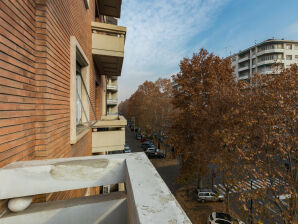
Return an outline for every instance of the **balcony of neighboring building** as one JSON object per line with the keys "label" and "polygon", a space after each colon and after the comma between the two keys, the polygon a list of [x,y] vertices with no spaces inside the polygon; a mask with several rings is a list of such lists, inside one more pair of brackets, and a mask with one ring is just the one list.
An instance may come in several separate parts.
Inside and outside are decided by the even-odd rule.
{"label": "balcony of neighboring building", "polygon": [[121,12],[121,10],[122,0],[96,0],[96,4],[98,12],[102,15],[104,15],[113,17],[120,18]]}
{"label": "balcony of neighboring building", "polygon": [[97,22],[91,22],[92,32],[92,53],[95,64],[98,74],[102,75],[113,76],[120,76],[121,74],[122,67],[124,56],[124,50],[126,31],[126,27],[123,27],[115,25]]}
{"label": "balcony of neighboring building", "polygon": [[107,84],[107,90],[110,91],[118,91],[118,86],[113,84]]}
{"label": "balcony of neighboring building", "polygon": [[242,66],[238,68],[238,72],[245,71],[245,70],[249,70],[250,69],[249,65],[245,65],[243,66]]}
{"label": "balcony of neighboring building", "polygon": [[[41,223],[54,224],[58,223],[69,224],[96,224],[107,223],[113,224],[124,223],[140,223],[144,224],[163,223],[182,223],[187,224],[191,222],[150,161],[144,153],[129,153],[125,154],[105,155],[85,157],[63,158],[59,159],[16,162],[0,169],[0,200],[8,201],[5,205],[5,211],[0,216],[0,224],[9,224],[24,223],[37,224]],[[87,190],[84,196],[77,198],[37,203],[32,203],[32,198],[36,198],[39,195],[49,194],[79,189],[88,189],[97,187],[113,185],[123,183],[123,191],[104,194],[95,193],[90,195]]]}
{"label": "balcony of neighboring building", "polygon": [[269,64],[279,64],[283,62],[284,58],[283,54],[281,53],[277,54],[279,53],[273,53],[275,54],[271,54],[263,55],[259,57],[258,56],[258,61],[257,66],[258,66]]}
{"label": "balcony of neighboring building", "polygon": [[239,55],[239,58],[238,63],[239,63],[249,60],[250,58],[249,54],[247,54],[241,57]]}
{"label": "balcony of neighboring building", "polygon": [[270,44],[266,44],[259,46],[258,45],[258,49],[257,56],[260,56],[266,54],[279,53],[283,53],[284,51],[284,45],[281,43],[272,43]]}
{"label": "balcony of neighboring building", "polygon": [[112,98],[108,98],[107,101],[107,105],[109,106],[113,106],[118,104],[118,99]]}
{"label": "balcony of neighboring building", "polygon": [[106,153],[112,151],[119,151],[124,149],[125,139],[125,127],[127,123],[126,119],[122,116],[114,115],[110,115],[106,116],[102,116],[100,120],[92,126],[92,152],[95,153]]}

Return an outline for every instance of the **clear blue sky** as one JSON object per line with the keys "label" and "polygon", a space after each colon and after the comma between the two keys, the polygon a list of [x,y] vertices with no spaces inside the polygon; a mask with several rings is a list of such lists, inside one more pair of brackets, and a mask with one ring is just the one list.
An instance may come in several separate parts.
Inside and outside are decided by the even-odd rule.
{"label": "clear blue sky", "polygon": [[179,71],[179,62],[184,57],[191,57],[194,52],[198,52],[200,48],[204,48],[213,53],[223,57],[227,56],[240,50],[251,46],[255,41],[260,42],[273,37],[279,39],[283,38],[293,40],[298,40],[298,0],[178,0],[123,0],[122,7],[121,18],[119,24],[127,27],[127,36],[125,50],[125,58],[123,66],[122,75],[119,79],[119,100],[123,100],[129,97],[137,88],[141,84],[146,80],[155,80],[159,77],[167,77]]}

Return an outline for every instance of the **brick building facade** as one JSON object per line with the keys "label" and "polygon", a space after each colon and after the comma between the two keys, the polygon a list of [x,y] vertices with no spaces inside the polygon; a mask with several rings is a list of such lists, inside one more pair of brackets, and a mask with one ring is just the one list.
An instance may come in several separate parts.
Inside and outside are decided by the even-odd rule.
{"label": "brick building facade", "polygon": [[[116,69],[119,74],[119,55],[99,53],[100,59],[94,59],[93,39],[92,28],[94,22],[100,24],[107,23],[108,18],[114,22],[114,17],[120,18],[121,0],[115,0],[109,1],[98,0],[0,0],[0,168],[10,163],[21,160],[28,160],[83,156],[92,156],[92,127],[105,113],[106,101],[105,103],[106,74],[105,65],[95,63],[105,63],[101,60],[108,58],[107,62],[111,66],[111,60],[116,60],[118,64]],[[124,55],[120,56],[121,68]],[[113,34],[114,38],[118,38],[118,34]],[[81,80],[78,85],[78,76]],[[109,42],[103,42],[104,46]],[[110,74],[115,76],[115,72]]]}

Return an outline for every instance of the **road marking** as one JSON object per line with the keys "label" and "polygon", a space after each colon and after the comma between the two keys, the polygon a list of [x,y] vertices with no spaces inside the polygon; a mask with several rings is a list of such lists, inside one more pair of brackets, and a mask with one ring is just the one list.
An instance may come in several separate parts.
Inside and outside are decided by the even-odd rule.
{"label": "road marking", "polygon": [[261,188],[262,186],[256,181],[258,180],[254,180],[253,183],[257,188]]}

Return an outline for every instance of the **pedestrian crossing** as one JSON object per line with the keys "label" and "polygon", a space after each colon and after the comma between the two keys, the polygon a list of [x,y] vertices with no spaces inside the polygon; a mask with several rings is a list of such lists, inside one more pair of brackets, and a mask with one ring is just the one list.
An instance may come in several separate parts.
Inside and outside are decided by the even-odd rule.
{"label": "pedestrian crossing", "polygon": [[[284,185],[286,184],[284,181],[277,178],[273,179],[266,178],[262,180],[255,179],[257,180],[252,180],[242,181],[237,184],[238,185],[232,186],[230,187],[229,191],[230,195],[232,193],[238,193],[247,191],[252,190],[256,190],[262,188],[266,188],[270,186],[276,187],[276,186],[280,185]],[[214,188],[215,189],[220,193],[224,195],[226,194],[226,189],[224,185],[220,184],[217,184],[213,185]]]}

